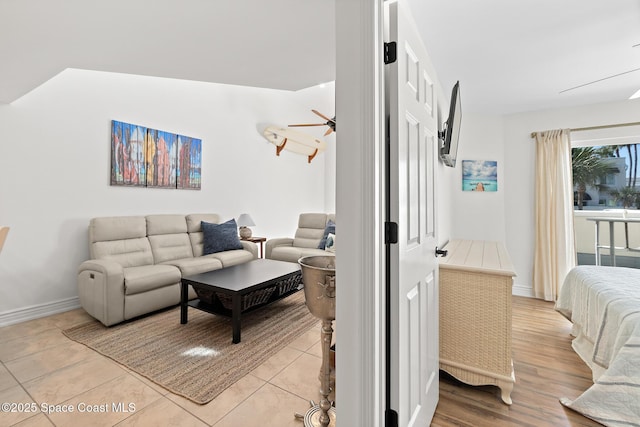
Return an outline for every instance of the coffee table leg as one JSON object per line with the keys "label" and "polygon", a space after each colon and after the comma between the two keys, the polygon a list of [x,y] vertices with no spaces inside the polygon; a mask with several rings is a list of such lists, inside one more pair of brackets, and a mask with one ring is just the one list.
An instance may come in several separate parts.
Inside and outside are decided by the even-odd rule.
{"label": "coffee table leg", "polygon": [[241,295],[236,293],[237,294],[233,294],[232,300],[233,304],[232,317],[233,339],[232,341],[234,344],[241,342]]}
{"label": "coffee table leg", "polygon": [[187,318],[188,314],[188,304],[187,306],[188,298],[188,284],[181,280],[181,301],[180,305],[181,305],[180,324],[186,324],[188,320]]}

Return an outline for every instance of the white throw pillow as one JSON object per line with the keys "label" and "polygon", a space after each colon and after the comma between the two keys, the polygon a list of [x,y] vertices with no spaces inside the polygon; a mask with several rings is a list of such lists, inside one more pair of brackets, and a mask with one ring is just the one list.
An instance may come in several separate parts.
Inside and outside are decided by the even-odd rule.
{"label": "white throw pillow", "polygon": [[331,233],[329,233],[326,240],[325,249],[326,251],[335,252],[335,238],[336,240],[335,234]]}

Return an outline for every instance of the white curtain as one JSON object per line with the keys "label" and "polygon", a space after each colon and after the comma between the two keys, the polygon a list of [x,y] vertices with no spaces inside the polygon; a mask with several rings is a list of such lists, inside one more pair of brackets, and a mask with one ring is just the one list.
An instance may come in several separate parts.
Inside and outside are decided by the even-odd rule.
{"label": "white curtain", "polygon": [[573,192],[570,133],[568,129],[536,133],[535,219],[535,245],[533,279],[535,297],[555,302],[567,272],[576,265],[575,240],[573,222]]}
{"label": "white curtain", "polygon": [[4,245],[5,240],[9,231],[9,227],[0,227],[0,252],[1,252]]}

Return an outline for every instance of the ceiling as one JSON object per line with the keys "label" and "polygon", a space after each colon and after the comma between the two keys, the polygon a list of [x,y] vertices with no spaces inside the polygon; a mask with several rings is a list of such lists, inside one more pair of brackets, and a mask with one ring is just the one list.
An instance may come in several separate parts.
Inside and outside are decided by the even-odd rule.
{"label": "ceiling", "polygon": [[[460,80],[463,108],[471,111],[504,114],[624,100],[640,90],[640,0],[617,0],[613,1],[593,0],[409,0],[415,14],[426,45],[444,88],[451,88],[456,80]],[[634,69],[637,71],[564,92],[568,89]]]}
{"label": "ceiling", "polygon": [[[88,2],[84,0],[0,0],[0,103],[11,103],[68,67],[290,90],[296,90],[333,80],[335,76],[335,0],[241,0],[214,2],[203,0],[112,0],[108,2]],[[467,111],[505,114],[629,99],[640,86],[640,0],[482,0],[408,0],[443,87],[447,91],[460,79],[463,107]],[[572,90],[561,91],[631,70],[635,71]]]}
{"label": "ceiling", "polygon": [[232,84],[295,90],[335,80],[335,15],[334,0],[236,0],[218,1],[196,0],[120,0],[98,1],[76,0],[0,0],[0,103],[10,103],[67,68],[76,68]]}

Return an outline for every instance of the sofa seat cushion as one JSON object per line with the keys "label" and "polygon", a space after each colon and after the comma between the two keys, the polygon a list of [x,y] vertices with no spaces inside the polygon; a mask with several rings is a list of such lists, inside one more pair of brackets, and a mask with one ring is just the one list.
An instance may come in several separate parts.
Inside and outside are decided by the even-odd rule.
{"label": "sofa seat cushion", "polygon": [[204,256],[204,258],[214,258],[220,261],[223,267],[227,267],[243,263],[248,262],[254,259],[254,255],[250,251],[244,250],[227,250],[229,251],[219,252]]}
{"label": "sofa seat cushion", "polygon": [[124,279],[125,295],[132,295],[175,284],[181,282],[181,272],[177,267],[170,265],[148,265],[146,266],[129,267],[124,269]]}
{"label": "sofa seat cushion", "polygon": [[202,273],[223,268],[223,263],[214,257],[204,257],[192,257],[162,262],[165,265],[172,265],[180,269],[183,277],[186,276]]}
{"label": "sofa seat cushion", "polygon": [[332,253],[320,249],[314,248],[306,248],[286,246],[279,246],[272,249],[270,259],[278,260],[297,263],[300,258],[306,256],[311,256],[316,255],[321,256],[332,255]]}

